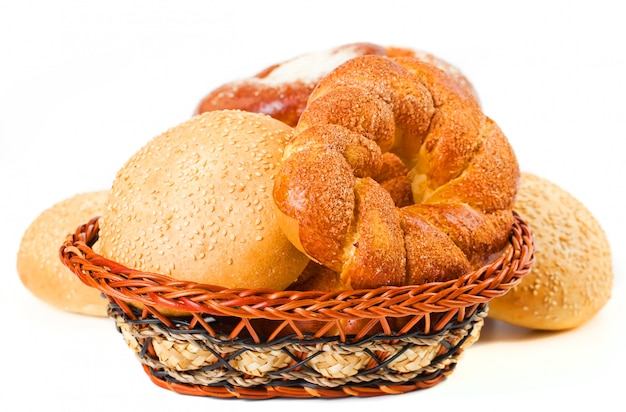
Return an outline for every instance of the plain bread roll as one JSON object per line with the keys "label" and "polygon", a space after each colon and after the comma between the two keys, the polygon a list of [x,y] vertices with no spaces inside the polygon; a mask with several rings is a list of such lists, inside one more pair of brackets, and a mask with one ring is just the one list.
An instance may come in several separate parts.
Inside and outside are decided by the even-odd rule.
{"label": "plain bread roll", "polygon": [[103,213],[108,191],[98,191],[79,194],[61,201],[42,212],[29,226],[23,234],[17,256],[17,272],[24,286],[39,299],[62,310],[92,316],[106,316],[107,301],[98,290],[83,284],[62,262],[59,255],[59,250],[69,233],[73,233],[78,226]]}
{"label": "plain bread roll", "polygon": [[273,178],[281,158],[285,141],[293,134],[290,127],[266,115],[230,110],[209,112],[196,116],[156,137],[130,158],[116,176],[100,225],[100,239],[102,255],[130,268],[161,274],[177,279],[232,288],[259,288],[284,289],[296,279],[309,260],[294,248],[280,230],[274,215],[272,195]]}
{"label": "plain bread roll", "polygon": [[584,205],[570,194],[552,182],[529,173],[522,173],[521,184],[515,208],[531,227],[535,240],[535,261],[530,274],[504,296],[491,300],[489,317],[515,325],[540,330],[561,330],[577,327],[592,318],[609,301],[614,277],[609,243],[601,225]]}

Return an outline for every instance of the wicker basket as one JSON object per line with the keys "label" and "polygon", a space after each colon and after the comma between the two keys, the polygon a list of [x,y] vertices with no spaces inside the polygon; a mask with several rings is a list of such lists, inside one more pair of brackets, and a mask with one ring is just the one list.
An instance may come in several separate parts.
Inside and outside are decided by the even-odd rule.
{"label": "wicker basket", "polygon": [[534,260],[532,233],[517,214],[508,251],[491,264],[452,281],[410,286],[339,292],[226,289],[214,286],[176,280],[162,275],[132,270],[96,254],[91,248],[98,238],[98,218],[94,218],[68,237],[60,252],[62,260],[84,283],[100,290],[109,300],[109,314],[128,345],[136,354],[144,370],[156,385],[182,394],[229,398],[265,399],[274,397],[325,398],[397,394],[430,387],[440,382],[453,371],[462,352],[478,339],[490,299],[504,294],[529,272]]}

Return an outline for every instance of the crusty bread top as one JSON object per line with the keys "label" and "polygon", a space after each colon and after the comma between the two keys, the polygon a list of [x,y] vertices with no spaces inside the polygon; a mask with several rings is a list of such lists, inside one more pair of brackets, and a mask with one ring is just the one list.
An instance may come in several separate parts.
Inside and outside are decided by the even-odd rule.
{"label": "crusty bread top", "polygon": [[267,114],[292,126],[296,125],[301,114],[305,108],[310,94],[320,80],[339,65],[357,56],[372,55],[395,57],[413,56],[434,65],[447,73],[472,94],[476,94],[474,88],[465,76],[454,66],[426,52],[402,47],[377,45],[372,43],[361,42],[341,45],[330,49],[307,53],[270,66],[251,77],[226,83],[208,93],[201,101],[196,109],[197,113],[223,109],[236,109]]}
{"label": "crusty bread top", "polygon": [[202,99],[197,109],[197,113],[225,109],[239,109],[247,111],[267,114],[291,126],[295,126],[306,105],[307,99],[319,80],[330,71],[342,63],[354,57],[366,54],[385,54],[385,49],[380,46],[368,43],[356,43],[341,46],[326,50],[304,54],[266,68],[255,75],[248,78],[229,82],[212,91]]}

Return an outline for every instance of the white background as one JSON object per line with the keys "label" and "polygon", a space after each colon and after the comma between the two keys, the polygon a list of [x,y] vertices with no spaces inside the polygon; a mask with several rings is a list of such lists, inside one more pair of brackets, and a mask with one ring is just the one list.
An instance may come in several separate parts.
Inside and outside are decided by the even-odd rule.
{"label": "white background", "polygon": [[[625,266],[624,171],[626,127],[625,30],[626,8],[623,1],[526,1],[522,2],[442,1],[277,2],[273,1],[116,1],[96,2],[57,0],[0,3],[0,263],[1,267],[0,310],[3,320],[0,330],[0,410],[40,410],[88,411],[143,410],[317,410],[390,410],[410,405],[414,410],[537,409],[588,407],[624,410],[624,386]],[[373,399],[313,400],[274,400],[254,403],[183,396],[153,386],[110,321],[63,313],[38,301],[21,285],[14,264],[22,232],[38,214],[58,201],[80,192],[107,188],[125,160],[152,137],[190,117],[203,96],[221,83],[253,74],[271,64],[305,53],[357,41],[410,47],[432,52],[461,68],[477,88],[485,112],[500,124],[516,151],[522,169],[553,180],[585,203],[605,228],[614,256],[615,287],[612,300],[592,321],[573,331],[541,334],[488,321],[480,341],[467,352],[454,373],[442,384],[424,391]]]}

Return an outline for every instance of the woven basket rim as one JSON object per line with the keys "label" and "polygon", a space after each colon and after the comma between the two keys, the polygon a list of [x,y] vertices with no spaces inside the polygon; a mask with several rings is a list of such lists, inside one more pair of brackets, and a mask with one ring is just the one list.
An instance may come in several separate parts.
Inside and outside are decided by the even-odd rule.
{"label": "woven basket rim", "polygon": [[79,226],[74,233],[68,235],[66,240],[60,248],[60,259],[85,284],[95,288],[111,299],[137,305],[192,313],[249,318],[308,320],[326,320],[330,317],[343,320],[378,317],[396,317],[413,315],[421,312],[434,313],[482,304],[507,292],[529,273],[534,260],[534,244],[531,229],[514,210],[514,222],[507,251],[491,263],[451,281],[402,286],[385,286],[380,288],[331,292],[258,289],[237,289],[174,279],[165,275],[132,269],[104,257],[95,252],[92,247],[98,239],[99,215]]}

